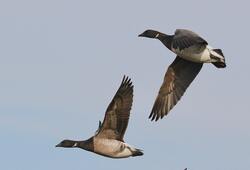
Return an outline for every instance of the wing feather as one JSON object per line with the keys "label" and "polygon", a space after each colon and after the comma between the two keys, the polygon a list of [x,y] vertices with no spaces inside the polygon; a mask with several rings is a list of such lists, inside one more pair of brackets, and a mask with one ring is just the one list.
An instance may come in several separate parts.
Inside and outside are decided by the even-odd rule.
{"label": "wing feather", "polygon": [[205,44],[206,45],[208,44],[206,40],[205,40],[197,34],[189,30],[179,29],[178,28],[175,32],[175,34],[172,43],[172,48],[176,50],[180,50],[180,51],[184,49],[188,48],[192,46],[197,46],[197,49],[201,50],[201,48],[205,48]]}
{"label": "wing feather", "polygon": [[203,63],[196,63],[185,60],[177,56],[173,63],[170,65],[165,75],[163,83],[160,89],[151,112],[149,118],[156,121],[160,118],[163,118],[176,104],[180,99],[188,87],[200,71],[202,67]]}
{"label": "wing feather", "polygon": [[111,102],[108,107],[105,114],[104,120],[102,124],[98,134],[95,136],[100,137],[101,137],[119,140],[122,141],[128,124],[131,109],[133,100],[133,86],[130,78],[126,76],[124,76],[121,84],[119,88]]}

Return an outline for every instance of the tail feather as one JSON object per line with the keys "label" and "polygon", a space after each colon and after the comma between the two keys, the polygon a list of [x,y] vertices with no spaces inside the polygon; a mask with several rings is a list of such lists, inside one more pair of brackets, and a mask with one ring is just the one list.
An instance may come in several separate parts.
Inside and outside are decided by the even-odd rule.
{"label": "tail feather", "polygon": [[224,57],[224,56],[221,49],[213,49],[213,51],[214,51]]}
{"label": "tail feather", "polygon": [[[217,54],[221,56],[220,58],[217,58],[220,60],[212,63],[215,67],[220,68],[225,68],[226,66],[224,55],[221,49],[213,49],[213,51],[217,53]],[[224,58],[221,58],[222,56]]]}
{"label": "tail feather", "polygon": [[212,63],[215,67],[220,68],[225,68],[226,66],[225,62],[214,62]]}
{"label": "tail feather", "polygon": [[141,152],[143,151],[139,149],[136,149],[132,151],[132,155],[133,157],[136,156],[141,156],[145,153]]}

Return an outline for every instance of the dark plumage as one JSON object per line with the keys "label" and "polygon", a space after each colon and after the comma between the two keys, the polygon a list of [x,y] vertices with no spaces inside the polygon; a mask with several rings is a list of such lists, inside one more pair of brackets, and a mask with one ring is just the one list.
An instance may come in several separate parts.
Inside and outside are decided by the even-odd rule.
{"label": "dark plumage", "polygon": [[84,141],[65,140],[58,144],[57,147],[67,147],[69,148],[76,147],[99,154],[105,156],[113,158],[123,158],[131,156],[139,156],[143,155],[142,151],[131,146],[124,142],[123,138],[128,124],[131,109],[133,100],[133,86],[131,81],[128,77],[124,76],[121,84],[119,88],[111,102],[108,107],[106,111],[103,123],[99,122],[99,126],[97,131],[95,135],[89,139]]}
{"label": "dark plumage", "polygon": [[176,104],[180,99],[188,87],[195,78],[200,71],[204,63],[210,63],[214,64],[218,68],[226,68],[225,59],[221,49],[214,49],[208,45],[207,41],[202,38],[197,34],[189,30],[181,29],[177,29],[174,35],[169,35],[153,30],[147,30],[138,36],[157,39],[161,41],[166,47],[177,55],[177,56],[173,63],[169,67],[165,75],[164,80],[154,104],[151,112],[149,118],[156,121],[160,118],[162,118],[169,113],[169,112]]}

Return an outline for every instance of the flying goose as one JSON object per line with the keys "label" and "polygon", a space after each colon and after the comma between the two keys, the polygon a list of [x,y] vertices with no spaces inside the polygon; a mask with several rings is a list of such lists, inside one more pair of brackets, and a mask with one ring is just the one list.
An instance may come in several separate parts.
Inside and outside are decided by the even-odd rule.
{"label": "flying goose", "polygon": [[161,41],[166,47],[177,55],[177,56],[173,62],[168,68],[164,78],[163,84],[162,84],[157,97],[155,101],[151,112],[149,118],[156,121],[160,118],[163,118],[176,104],[180,99],[188,87],[200,71],[202,67],[203,63],[211,63],[218,68],[225,68],[226,66],[225,59],[221,49],[215,49],[208,45],[207,41],[202,38],[197,34],[189,30],[183,29],[177,29],[174,35],[167,35],[158,31],[152,30],[147,30],[138,36],[157,39]]}
{"label": "flying goose", "polygon": [[143,155],[142,150],[135,148],[124,142],[123,138],[128,124],[133,98],[133,86],[130,78],[124,76],[121,84],[119,88],[111,102],[108,107],[106,111],[103,123],[99,122],[99,126],[94,136],[93,136],[87,140],[82,141],[64,140],[55,147],[63,147],[70,148],[75,147],[83,149],[104,156],[112,158],[124,158],[132,156],[139,156]]}

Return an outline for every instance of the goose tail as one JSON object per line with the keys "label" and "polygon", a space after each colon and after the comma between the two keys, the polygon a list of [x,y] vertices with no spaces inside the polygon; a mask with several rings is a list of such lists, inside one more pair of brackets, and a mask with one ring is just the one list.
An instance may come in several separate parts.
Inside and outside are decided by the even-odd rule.
{"label": "goose tail", "polygon": [[216,67],[219,68],[224,68],[226,67],[225,58],[223,54],[221,49],[213,49],[211,52],[212,56],[218,60],[214,62],[211,63]]}
{"label": "goose tail", "polygon": [[132,156],[134,157],[135,156],[142,156],[144,154],[141,149],[137,149],[135,147],[132,152]]}

